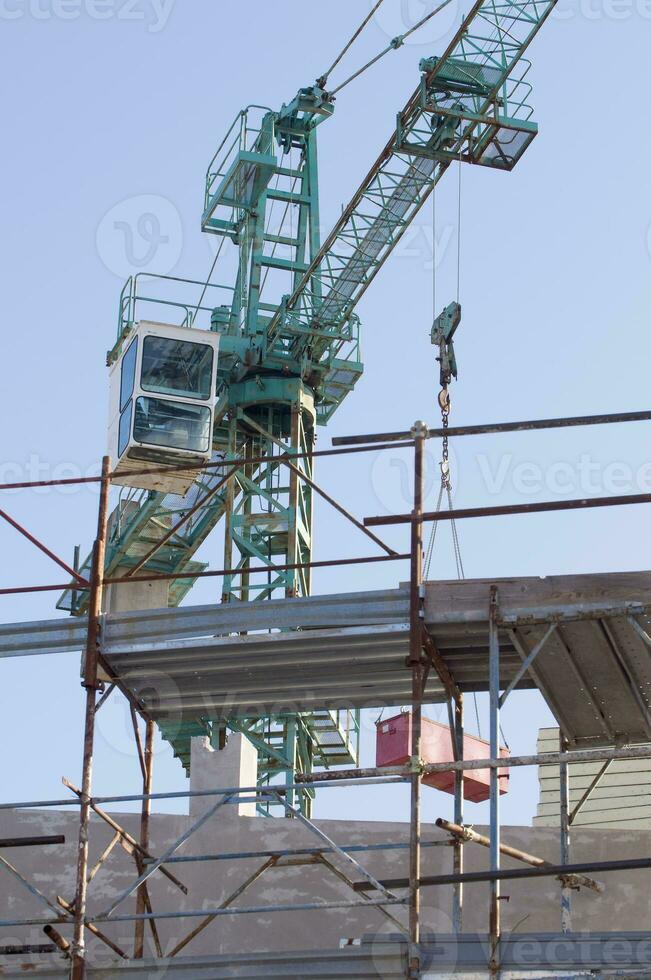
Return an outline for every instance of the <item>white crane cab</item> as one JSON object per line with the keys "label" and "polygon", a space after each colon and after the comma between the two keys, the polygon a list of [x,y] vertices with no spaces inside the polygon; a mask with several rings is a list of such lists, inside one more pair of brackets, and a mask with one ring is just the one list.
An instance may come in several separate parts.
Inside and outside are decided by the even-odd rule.
{"label": "white crane cab", "polygon": [[[109,447],[116,484],[184,495],[200,473],[198,469],[184,469],[183,464],[195,465],[211,460],[214,417],[219,333],[146,321],[139,321],[128,335],[110,371]],[[177,471],[166,472],[170,467],[180,467]]]}

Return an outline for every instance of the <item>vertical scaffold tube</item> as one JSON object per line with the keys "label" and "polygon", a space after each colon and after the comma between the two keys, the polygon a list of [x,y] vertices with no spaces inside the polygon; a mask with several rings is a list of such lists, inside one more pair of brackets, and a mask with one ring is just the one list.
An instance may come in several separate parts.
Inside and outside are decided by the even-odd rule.
{"label": "vertical scaffold tube", "polygon": [[74,910],[74,932],[72,952],[71,980],[84,980],[86,969],[85,928],[89,841],[90,799],[92,787],[92,779],[96,700],[98,688],[98,665],[100,649],[100,624],[108,517],[108,507],[110,484],[110,457],[103,457],[97,532],[93,553],[87,637],[83,667],[83,685],[86,690],[85,720],[77,865],[76,892]]}
{"label": "vertical scaffold tube", "polygon": [[410,942],[408,976],[413,980],[420,978],[420,890],[421,856],[421,733],[423,687],[422,594],[423,540],[422,518],[423,506],[423,468],[424,446],[427,430],[424,423],[416,422],[412,430],[415,442],[414,477],[414,519],[411,525],[410,623],[410,650],[409,663],[412,673],[411,795],[410,818],[409,913],[409,936]]}
{"label": "vertical scaffold tube", "polygon": [[[454,753],[455,761],[463,761],[464,755],[464,713],[463,694],[454,704],[454,730],[452,734],[455,749]],[[455,771],[454,821],[459,825],[463,825],[463,818],[464,798],[463,793],[464,775],[462,771]],[[462,930],[463,896],[463,885],[460,881],[454,885],[453,898],[453,930],[456,934],[460,934]],[[454,844],[453,857],[453,870],[455,874],[463,874],[463,843],[462,839],[456,839]]]}
{"label": "vertical scaffold tube", "polygon": [[[498,624],[498,591],[496,586],[491,586],[489,614],[489,700],[490,722],[490,757],[496,760],[500,755],[499,733],[500,727],[500,654]],[[493,767],[490,772],[490,868],[497,873],[500,869],[500,804],[499,769]],[[493,880],[490,886],[490,918],[489,925],[491,948],[490,970],[493,977],[499,976],[500,906],[500,880]]]}
{"label": "vertical scaffold tube", "polygon": [[[569,765],[565,762],[561,762],[559,771],[560,783],[560,852],[561,864],[570,864],[570,831],[569,808],[570,793],[569,780]],[[572,928],[571,917],[571,890],[564,881],[561,890],[561,927],[563,933],[571,932]],[[560,736],[560,751],[564,754],[567,750],[567,743],[561,731]]]}
{"label": "vertical scaffold tube", "polygon": [[[152,793],[153,782],[154,736],[154,722],[146,718],[145,725],[143,792],[147,798],[142,800],[140,831],[140,845],[146,852],[149,848],[150,833],[151,800],[148,795]],[[135,924],[134,947],[134,958],[139,959],[144,956],[144,946],[145,920],[137,920]],[[137,896],[136,913],[142,915],[146,910],[148,891],[147,884],[145,881],[138,889]],[[144,865],[138,865],[138,874],[140,875],[144,869]]]}

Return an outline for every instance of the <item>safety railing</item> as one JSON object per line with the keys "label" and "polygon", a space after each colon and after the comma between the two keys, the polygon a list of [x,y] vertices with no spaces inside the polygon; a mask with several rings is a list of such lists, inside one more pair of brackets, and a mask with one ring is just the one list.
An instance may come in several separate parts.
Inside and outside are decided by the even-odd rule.
{"label": "safety railing", "polygon": [[[282,785],[215,788],[162,793],[152,792],[154,720],[104,656],[103,590],[110,584],[125,585],[125,578],[104,576],[111,479],[110,461],[105,457],[101,476],[1,484],[0,491],[52,486],[100,483],[98,526],[91,569],[76,570],[3,509],[0,517],[67,573],[65,587],[90,593],[82,667],[85,708],[82,786],[65,781],[71,798],[0,804],[0,811],[76,806],[80,814],[75,896],[49,898],[1,855],[0,864],[50,915],[1,918],[0,928],[46,927],[52,946],[71,962],[72,976],[80,980],[87,972],[87,933],[122,959],[130,956],[104,931],[109,923],[135,923],[134,958],[143,957],[145,924],[149,923],[155,946],[157,922],[173,918],[201,919],[169,955],[174,956],[217,917],[296,911],[376,909],[404,936],[409,950],[405,976],[419,977],[422,964],[422,890],[452,884],[454,927],[461,933],[464,885],[489,882],[489,970],[496,976],[500,968],[500,881],[553,876],[561,884],[561,919],[564,930],[571,929],[570,891],[580,885],[600,894],[604,886],[588,875],[651,868],[651,857],[570,862],[568,797],[561,801],[560,830],[563,860],[558,864],[538,859],[505,844],[500,836],[499,771],[505,768],[528,766],[559,766],[562,775],[570,764],[625,759],[651,759],[651,747],[644,745],[546,753],[503,758],[498,740],[500,708],[518,682],[504,683],[500,673],[500,618],[497,586],[492,587],[487,617],[491,750],[485,759],[464,759],[462,690],[424,627],[423,563],[423,524],[444,520],[651,503],[649,493],[430,512],[424,510],[424,449],[426,440],[651,420],[650,411],[432,429],[417,422],[411,430],[339,439],[333,447],[310,455],[332,457],[405,448],[414,450],[414,503],[410,513],[357,518],[319,486],[312,487],[382,550],[381,554],[303,563],[322,568],[386,561],[409,562],[409,652],[404,668],[411,677],[412,745],[408,765],[308,773]],[[263,801],[278,804],[318,840],[313,848],[282,848],[264,853],[264,865],[215,906],[205,902],[200,909],[176,900],[174,909],[153,910],[149,885],[154,875],[163,875],[184,896],[188,890],[171,869],[182,862],[251,858],[251,853],[178,855],[183,845],[224,807]],[[366,786],[407,782],[411,788],[408,843],[340,846],[287,799],[289,790],[321,787]],[[96,715],[116,688],[128,699],[143,782],[142,794],[94,795],[92,781]],[[438,772],[455,772],[455,809],[463,796],[463,773],[475,769],[490,769],[490,834],[485,838],[458,822],[438,822],[449,836],[443,840],[423,840],[421,824],[422,777]],[[348,899],[244,905],[232,905],[257,879],[299,855],[314,857],[330,873],[336,858],[335,876],[352,892]],[[455,759],[432,764],[423,763],[421,720],[429,673],[437,675],[447,694]],[[205,798],[208,807],[156,856],[150,841],[151,806],[154,801]],[[89,908],[89,890],[96,875],[119,842],[130,852],[136,869],[132,880],[97,911]],[[389,878],[369,869],[356,854],[401,848],[409,859],[409,874]],[[421,860],[425,847],[452,847],[453,872],[434,875],[422,873]],[[135,837],[103,807],[117,803],[141,803],[140,838]],[[91,814],[112,830],[111,842],[91,867],[88,844]],[[462,849],[472,842],[490,849],[490,868],[484,872],[463,872]],[[371,528],[403,524],[409,525],[409,547],[401,553],[388,546]],[[61,589],[61,584],[0,588],[0,596]],[[148,573],[146,567],[130,579],[134,582],[169,580],[175,577]],[[223,460],[208,465],[229,475],[241,461]],[[504,870],[500,857],[506,854],[529,867]],[[232,569],[201,572],[198,576],[226,576]],[[352,735],[356,726],[347,715],[340,721]],[[133,896],[136,900],[135,912],[119,910]],[[293,466],[298,456],[289,454],[278,461]]]}
{"label": "safety railing", "polygon": [[[239,112],[214,154],[207,168],[205,187],[204,209],[208,208],[210,202],[215,192],[233,164],[239,152],[256,150],[263,130],[263,120],[274,115],[271,109],[260,105],[252,104]],[[271,140],[273,141],[274,126],[271,122],[269,131]]]}
{"label": "safety railing", "polygon": [[210,283],[167,275],[158,275],[150,273],[137,273],[126,281],[120,294],[118,311],[117,334],[118,343],[139,320],[151,320],[180,326],[210,329],[213,310],[219,306],[226,306],[230,309],[234,293],[234,287],[216,283]]}

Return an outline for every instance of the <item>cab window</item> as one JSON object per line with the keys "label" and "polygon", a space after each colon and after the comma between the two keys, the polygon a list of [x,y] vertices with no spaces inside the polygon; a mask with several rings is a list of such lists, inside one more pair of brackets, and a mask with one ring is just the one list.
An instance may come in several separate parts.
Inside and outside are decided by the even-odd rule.
{"label": "cab window", "polygon": [[119,409],[121,414],[132,396],[135,380],[138,338],[135,338],[123,358],[121,369],[120,394],[120,404]]}
{"label": "cab window", "polygon": [[144,339],[141,374],[141,388],[146,391],[159,394],[206,400],[211,397],[211,391],[213,367],[213,349],[208,345],[193,342],[160,337],[150,335]]}

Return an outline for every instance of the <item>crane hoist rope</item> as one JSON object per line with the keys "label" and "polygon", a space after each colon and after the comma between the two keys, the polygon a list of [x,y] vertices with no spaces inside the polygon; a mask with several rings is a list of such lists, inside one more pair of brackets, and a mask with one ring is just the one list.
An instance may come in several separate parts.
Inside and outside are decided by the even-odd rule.
{"label": "crane hoist rope", "polygon": [[462,167],[461,152],[460,150],[458,165],[458,200],[457,223],[457,289],[456,298],[457,304],[460,304],[460,277],[461,255],[461,213],[462,191]]}

